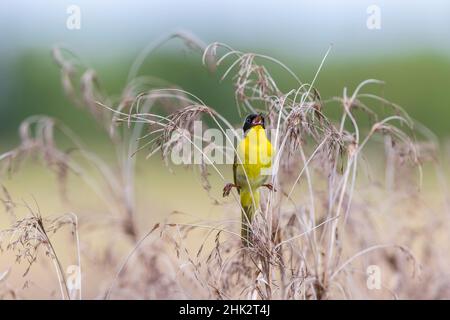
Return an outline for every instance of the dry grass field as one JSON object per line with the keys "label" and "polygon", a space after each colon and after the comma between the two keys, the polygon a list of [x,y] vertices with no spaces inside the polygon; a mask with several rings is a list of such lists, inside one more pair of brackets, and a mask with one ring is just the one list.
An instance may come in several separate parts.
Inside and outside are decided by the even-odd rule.
{"label": "dry grass field", "polygon": [[[207,45],[188,34],[178,33],[166,40],[180,39],[195,52],[213,77],[232,80],[234,88],[235,107],[244,119],[247,113],[263,112],[275,151],[273,163],[278,170],[269,178],[278,192],[262,191],[261,206],[249,227],[253,231],[249,246],[243,245],[240,233],[241,215],[238,195],[233,191],[230,197],[222,198],[222,187],[233,179],[231,165],[212,163],[210,157],[223,146],[202,136],[199,146],[192,143],[194,121],[200,120],[205,127],[234,132],[242,125],[230,123],[217,109],[174,84],[139,72],[143,62],[160,43],[152,44],[138,56],[130,70],[126,86],[121,92],[107,93],[101,85],[103,75],[84,65],[76,55],[64,48],[54,47],[53,57],[61,72],[61,86],[54,90],[62,90],[71,101],[67,108],[75,108],[94,120],[107,139],[105,144],[93,148],[61,121],[40,114],[24,120],[19,130],[21,144],[0,155],[1,184],[0,233],[0,299],[48,298],[53,299],[436,299],[450,299],[450,279],[447,266],[450,262],[449,152],[430,130],[411,118],[402,107],[378,94],[383,79],[367,79],[355,88],[344,88],[330,97],[322,96],[316,82],[327,58],[328,51],[310,83],[304,82],[282,62],[263,54],[241,52],[219,42]],[[200,163],[180,166],[172,163],[171,155],[187,144],[202,154]],[[273,70],[291,77],[290,87],[279,86]]]}

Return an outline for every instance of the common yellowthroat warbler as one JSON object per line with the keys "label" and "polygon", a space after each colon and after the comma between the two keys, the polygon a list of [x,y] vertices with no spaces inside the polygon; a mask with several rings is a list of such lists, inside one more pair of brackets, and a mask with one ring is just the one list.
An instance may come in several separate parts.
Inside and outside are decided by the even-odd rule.
{"label": "common yellowthroat warbler", "polygon": [[265,128],[265,118],[260,114],[251,114],[247,116],[243,126],[244,138],[239,143],[236,150],[233,167],[233,173],[234,183],[228,183],[223,190],[223,197],[228,196],[234,186],[240,195],[240,201],[242,209],[242,215],[241,234],[244,245],[248,245],[251,231],[250,226],[257,208],[259,208],[260,198],[259,188],[263,186],[271,190],[275,191],[272,184],[267,182],[270,172],[272,157],[272,146],[266,135]]}

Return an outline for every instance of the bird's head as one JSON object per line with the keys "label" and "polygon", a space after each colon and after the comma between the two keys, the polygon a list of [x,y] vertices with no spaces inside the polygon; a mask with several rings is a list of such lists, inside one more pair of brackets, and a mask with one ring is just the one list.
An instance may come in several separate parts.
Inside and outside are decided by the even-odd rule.
{"label": "bird's head", "polygon": [[263,126],[261,127],[265,128],[265,120],[263,115],[261,114],[251,114],[247,116],[243,126],[244,133],[245,133],[250,129],[253,127],[258,126]]}

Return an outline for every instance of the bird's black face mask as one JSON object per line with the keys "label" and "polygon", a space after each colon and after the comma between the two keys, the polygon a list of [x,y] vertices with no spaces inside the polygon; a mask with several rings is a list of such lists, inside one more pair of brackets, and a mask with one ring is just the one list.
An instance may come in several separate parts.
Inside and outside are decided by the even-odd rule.
{"label": "bird's black face mask", "polygon": [[255,126],[260,125],[265,129],[265,120],[262,114],[251,114],[247,116],[243,126],[244,133],[245,133],[251,128]]}

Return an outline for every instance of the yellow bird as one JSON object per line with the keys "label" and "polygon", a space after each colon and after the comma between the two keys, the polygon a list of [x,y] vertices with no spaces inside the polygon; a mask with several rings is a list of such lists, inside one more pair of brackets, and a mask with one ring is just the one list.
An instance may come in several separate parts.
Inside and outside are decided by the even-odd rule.
{"label": "yellow bird", "polygon": [[271,172],[272,152],[272,146],[266,135],[264,117],[260,114],[251,114],[246,117],[244,125],[243,124],[244,137],[237,146],[233,167],[233,171],[234,183],[228,183],[223,190],[223,197],[228,196],[234,186],[240,195],[240,201],[242,209],[242,217],[241,234],[244,245],[248,245],[251,228],[250,228],[255,212],[259,207],[260,199],[259,188],[263,186],[271,190],[275,191],[272,184],[267,182]]}

